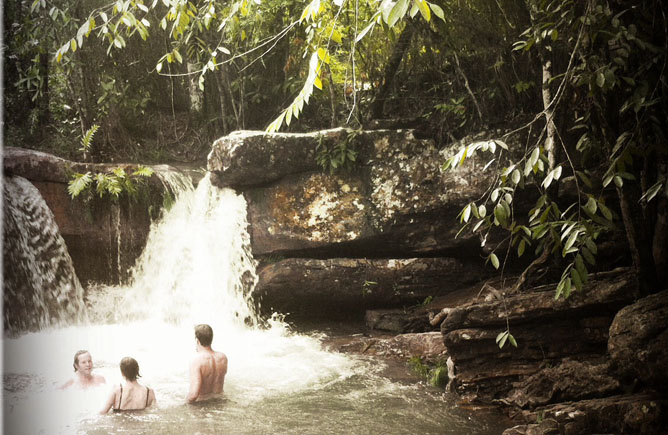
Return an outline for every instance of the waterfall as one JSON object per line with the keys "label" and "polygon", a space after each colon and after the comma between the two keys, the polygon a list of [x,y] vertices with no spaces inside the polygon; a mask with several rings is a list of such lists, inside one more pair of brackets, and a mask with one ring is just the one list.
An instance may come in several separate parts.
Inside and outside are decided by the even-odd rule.
{"label": "waterfall", "polygon": [[255,261],[252,257],[246,219],[246,204],[244,198],[232,190],[212,187],[208,175],[194,189],[183,184],[170,183],[177,197],[170,210],[152,225],[145,249],[131,272],[129,285],[114,287],[99,287],[90,293],[91,318],[101,322],[125,323],[142,319],[150,319],[173,324],[216,323],[225,328],[236,328],[258,324],[259,320],[250,297],[250,291],[256,282]]}
{"label": "waterfall", "polygon": [[3,211],[4,223],[3,227],[4,327],[7,334],[13,335],[22,331],[43,329],[50,326],[78,323],[85,319],[85,305],[83,299],[83,290],[75,273],[72,261],[51,211],[37,189],[26,179],[16,176],[7,176],[3,182],[4,206]]}

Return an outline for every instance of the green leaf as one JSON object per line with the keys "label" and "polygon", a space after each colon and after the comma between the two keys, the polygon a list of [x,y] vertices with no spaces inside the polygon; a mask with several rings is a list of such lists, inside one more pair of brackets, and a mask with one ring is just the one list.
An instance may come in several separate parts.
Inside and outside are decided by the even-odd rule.
{"label": "green leaf", "polygon": [[542,186],[545,188],[543,189],[548,189],[548,188],[552,181],[554,176],[554,171],[550,171],[545,178],[542,183]]}
{"label": "green leaf", "polygon": [[492,252],[489,256],[489,258],[494,268],[498,270],[498,269],[500,265],[498,257],[493,253]]}
{"label": "green leaf", "polygon": [[581,251],[582,254],[587,262],[591,264],[591,265],[595,265],[595,258],[587,247],[583,247]]}
{"label": "green leaf", "polygon": [[508,340],[513,347],[517,348],[517,343],[513,335],[512,334],[508,334]]}
{"label": "green leaf", "polygon": [[611,221],[613,216],[612,217],[612,212],[601,202],[599,200],[598,205],[600,210],[603,215],[607,220]]}
{"label": "green leaf", "polygon": [[429,22],[431,18],[431,11],[428,4],[426,0],[413,0],[413,2],[418,8],[421,14],[426,21]]}
{"label": "green leaf", "polygon": [[526,243],[524,239],[521,239],[521,240],[518,247],[518,257],[521,257],[523,254],[525,250],[525,247]]}
{"label": "green leaf", "polygon": [[398,0],[396,4],[393,7],[388,17],[387,24],[390,27],[394,27],[398,20],[399,20],[405,16],[409,6],[409,0]]}
{"label": "green leaf", "polygon": [[429,4],[429,6],[436,16],[445,22],[444,12],[442,8],[441,7],[437,5],[432,3],[427,3]]}
{"label": "green leaf", "polygon": [[73,199],[80,194],[84,190],[89,186],[92,180],[91,173],[87,172],[84,174],[74,174],[74,178],[68,182],[68,192]]}
{"label": "green leaf", "polygon": [[579,231],[574,231],[569,237],[564,246],[564,251],[566,251],[570,249],[572,247],[576,240],[578,235],[579,235]]}
{"label": "green leaf", "polygon": [[468,204],[464,209],[462,214],[461,221],[464,222],[468,222],[471,212],[471,204]]}
{"label": "green leaf", "polygon": [[652,200],[661,189],[663,185],[664,181],[665,180],[662,180],[656,183],[646,191],[640,199],[641,200],[645,200],[648,202]]}
{"label": "green leaf", "polygon": [[371,31],[377,22],[372,18],[372,20],[370,24],[359,33],[355,40],[355,43],[357,43],[363,39],[365,35]]}
{"label": "green leaf", "polygon": [[529,160],[531,167],[535,167],[535,166],[537,163],[540,155],[540,151],[539,147],[536,147],[532,152],[532,153]]}
{"label": "green leaf", "polygon": [[503,331],[497,335],[495,342],[498,344],[503,338],[503,337],[509,333],[508,331]]}
{"label": "green leaf", "polygon": [[499,348],[503,348],[504,344],[505,345],[507,338],[508,340],[509,333],[507,330],[504,335],[502,337],[498,344]]}

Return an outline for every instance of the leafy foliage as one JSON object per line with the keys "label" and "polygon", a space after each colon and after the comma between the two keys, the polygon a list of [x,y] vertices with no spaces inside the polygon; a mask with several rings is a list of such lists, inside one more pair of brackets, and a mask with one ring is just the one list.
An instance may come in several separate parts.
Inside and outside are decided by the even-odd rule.
{"label": "leafy foliage", "polygon": [[342,170],[350,171],[352,164],[356,161],[358,153],[356,149],[356,139],[359,135],[361,131],[353,130],[348,133],[345,139],[331,146],[324,141],[322,135],[318,139],[318,143],[316,147],[316,160],[323,170],[333,174],[335,171]]}
{"label": "leafy foliage", "polygon": [[105,173],[99,172],[95,173],[87,172],[83,174],[75,173],[68,184],[68,192],[73,199],[90,189],[94,189],[95,193],[101,198],[108,194],[117,200],[121,194],[125,193],[131,197],[135,197],[138,192],[138,186],[143,180],[152,176],[154,172],[150,167],[139,166],[133,172],[129,174],[122,168],[117,168]]}

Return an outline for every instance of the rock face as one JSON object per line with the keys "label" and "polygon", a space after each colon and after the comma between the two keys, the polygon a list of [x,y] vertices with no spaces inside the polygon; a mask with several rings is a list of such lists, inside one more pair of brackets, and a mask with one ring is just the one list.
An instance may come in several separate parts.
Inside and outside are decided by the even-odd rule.
{"label": "rock face", "polygon": [[[558,433],[566,435],[593,434],[666,434],[668,425],[668,401],[649,394],[631,394],[584,400],[576,402],[565,402],[538,408],[534,410],[524,412],[525,418],[535,421],[538,417],[557,421]],[[533,432],[539,434],[553,432]]]}
{"label": "rock face", "polygon": [[[505,301],[501,300],[468,304],[451,310],[441,325],[445,345],[455,364],[456,373],[455,390],[470,399],[485,402],[506,398],[515,383],[536,373],[547,360],[559,365],[564,358],[581,358],[605,356],[608,337],[608,330],[614,316],[619,309],[633,300],[636,292],[635,282],[629,272],[617,272],[603,281],[592,281],[583,292],[571,295],[567,300],[554,301],[555,286],[543,287],[527,293],[506,296]],[[506,330],[506,317],[510,326],[510,331],[517,340],[518,347],[514,348],[508,344],[500,350],[495,341],[498,334]],[[548,394],[565,394],[556,390]]]}
{"label": "rock face", "polygon": [[[248,203],[253,251],[255,255],[276,254],[305,256],[302,251],[315,250],[317,256],[340,257],[355,252],[359,256],[383,256],[389,258],[400,253],[438,254],[471,241],[473,237],[454,238],[459,229],[455,223],[457,214],[471,200],[480,197],[487,185],[482,169],[474,164],[466,165],[453,171],[442,172],[441,167],[452,149],[437,149],[431,141],[416,139],[410,130],[387,131],[383,130],[355,133],[341,129],[305,134],[267,134],[256,132],[240,132],[217,140],[209,158],[209,167],[218,185],[243,187]],[[350,171],[343,170],[331,175],[323,172],[315,165],[318,143],[331,147],[343,143],[358,153]],[[469,249],[478,243],[466,244]]]}
{"label": "rock face", "polygon": [[608,349],[615,371],[624,381],[631,382],[637,380],[650,388],[668,391],[668,289],[657,294],[646,297],[633,304],[623,308],[615,317],[610,329],[610,338],[608,344]]}
{"label": "rock face", "polygon": [[[127,278],[129,269],[144,248],[152,217],[157,217],[165,202],[174,196],[174,187],[167,182],[167,177],[157,175],[176,171],[172,168],[161,166],[152,167],[156,174],[148,180],[137,199],[132,199],[122,195],[115,201],[108,197],[100,198],[96,195],[87,200],[70,198],[67,189],[70,174],[74,172],[83,173],[87,171],[104,172],[110,169],[112,165],[98,164],[84,164],[72,162],[40,152],[15,148],[4,148],[4,174],[21,176],[29,180],[39,191],[54,215],[55,219],[73,262],[77,275],[82,283],[92,281],[110,284],[115,284]],[[129,170],[135,165],[113,165]]]}
{"label": "rock face", "polygon": [[608,364],[592,361],[582,362],[575,360],[566,360],[558,366],[544,368],[539,372],[515,384],[508,396],[507,401],[522,408],[527,407],[534,407],[551,403],[587,399],[595,397],[605,397],[620,391],[620,383],[608,373]]}
{"label": "rock face", "polygon": [[292,258],[282,260],[264,267],[259,271],[259,281],[254,291],[254,299],[261,301],[262,308],[267,312],[278,311],[298,317],[310,316],[349,317],[353,315],[361,317],[366,309],[376,307],[408,306],[418,304],[430,297],[435,297],[469,284],[483,274],[479,267],[450,258],[374,259],[308,259]]}

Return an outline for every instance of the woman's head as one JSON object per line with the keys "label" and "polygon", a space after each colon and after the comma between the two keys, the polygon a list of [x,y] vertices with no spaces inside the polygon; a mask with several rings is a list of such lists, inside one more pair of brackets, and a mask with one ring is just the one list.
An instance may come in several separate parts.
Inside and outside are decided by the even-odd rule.
{"label": "woman's head", "polygon": [[137,378],[142,376],[139,373],[139,367],[137,362],[134,358],[130,357],[126,357],[121,360],[120,365],[120,370],[122,374],[127,380],[132,381],[136,380]]}

